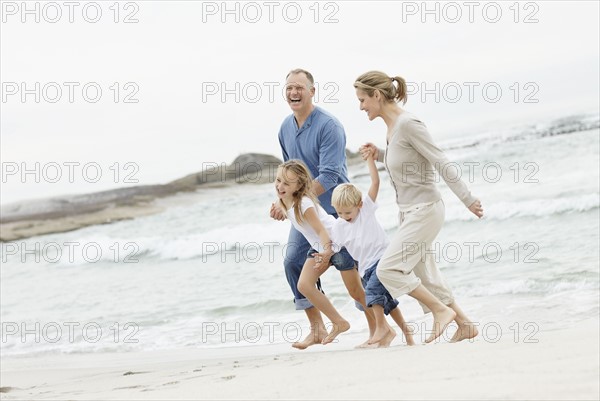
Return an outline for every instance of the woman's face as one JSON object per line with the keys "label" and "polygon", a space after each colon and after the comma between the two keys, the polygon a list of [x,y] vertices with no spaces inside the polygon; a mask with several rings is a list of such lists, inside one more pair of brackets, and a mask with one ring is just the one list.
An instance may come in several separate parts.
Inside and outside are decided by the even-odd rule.
{"label": "woman's face", "polygon": [[378,117],[381,109],[379,100],[376,94],[377,92],[371,97],[364,91],[360,88],[356,88],[356,93],[359,103],[360,110],[365,111],[370,121]]}

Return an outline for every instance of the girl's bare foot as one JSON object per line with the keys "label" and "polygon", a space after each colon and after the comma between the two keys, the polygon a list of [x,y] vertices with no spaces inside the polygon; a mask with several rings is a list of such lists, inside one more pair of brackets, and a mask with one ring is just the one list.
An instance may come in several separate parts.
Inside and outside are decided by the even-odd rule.
{"label": "girl's bare foot", "polygon": [[454,320],[456,316],[456,312],[447,306],[442,310],[433,312],[433,331],[429,338],[426,339],[425,343],[430,343],[441,335],[446,328],[448,324]]}
{"label": "girl's bare foot", "polygon": [[344,320],[338,323],[333,323],[333,327],[330,333],[322,340],[322,344],[326,344],[330,343],[340,334],[346,331],[350,328],[350,323]]}
{"label": "girl's bare foot", "polygon": [[456,331],[450,341],[452,343],[459,342],[466,339],[471,339],[475,337],[479,334],[476,326],[471,323],[464,323],[461,325],[459,325]]}
{"label": "girl's bare foot", "polygon": [[309,334],[305,339],[300,342],[296,342],[292,344],[292,348],[293,347],[297,349],[303,350],[313,345],[317,344],[321,344],[324,339],[325,339],[324,330],[312,331]]}
{"label": "girl's bare foot", "polygon": [[393,329],[389,328],[388,332],[384,338],[379,342],[379,346],[380,348],[384,348],[389,347],[391,343],[394,339],[396,337],[396,333]]}

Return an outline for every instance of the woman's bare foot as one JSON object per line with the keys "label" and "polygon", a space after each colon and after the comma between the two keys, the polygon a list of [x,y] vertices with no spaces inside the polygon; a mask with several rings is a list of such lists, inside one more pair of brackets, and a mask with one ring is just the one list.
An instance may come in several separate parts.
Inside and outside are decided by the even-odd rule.
{"label": "woman's bare foot", "polygon": [[454,320],[456,316],[456,312],[448,307],[446,307],[442,310],[433,312],[433,331],[429,338],[424,342],[429,343],[433,341],[441,335],[446,328],[448,324]]}
{"label": "woman's bare foot", "polygon": [[338,323],[332,323],[333,327],[330,333],[322,340],[322,344],[326,344],[330,343],[340,334],[346,331],[350,328],[350,323],[344,320]]}
{"label": "woman's bare foot", "polygon": [[300,342],[296,342],[292,344],[292,348],[293,347],[297,349],[303,350],[313,345],[318,344],[322,344],[322,342],[325,338],[325,330],[320,330],[316,331],[312,330],[309,334],[305,339]]}
{"label": "woman's bare foot", "polygon": [[479,334],[476,326],[471,323],[464,323],[461,325],[459,325],[456,331],[450,341],[452,343],[459,342],[466,339],[471,339],[475,337]]}

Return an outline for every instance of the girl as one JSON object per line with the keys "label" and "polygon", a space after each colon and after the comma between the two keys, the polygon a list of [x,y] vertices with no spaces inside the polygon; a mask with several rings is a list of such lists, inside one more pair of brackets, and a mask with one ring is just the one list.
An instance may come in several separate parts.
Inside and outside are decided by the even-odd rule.
{"label": "girl", "polygon": [[334,217],[327,214],[319,204],[311,189],[312,179],[307,167],[300,160],[289,160],[279,166],[276,179],[276,190],[282,209],[286,211],[286,216],[298,231],[302,233],[312,247],[309,251],[297,285],[298,289],[312,304],[329,318],[333,326],[330,332],[322,339],[321,344],[331,343],[337,336],[350,328],[350,324],[338,312],[328,299],[315,285],[318,279],[332,263],[340,271],[345,285],[351,297],[363,306],[370,328],[374,323],[374,317],[372,311],[365,307],[365,293],[354,261],[345,248],[336,251],[329,234],[335,221]]}

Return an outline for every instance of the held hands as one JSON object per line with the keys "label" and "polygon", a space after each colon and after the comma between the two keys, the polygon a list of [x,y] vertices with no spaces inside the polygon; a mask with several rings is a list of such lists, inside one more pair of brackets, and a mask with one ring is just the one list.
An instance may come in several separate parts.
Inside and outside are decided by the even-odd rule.
{"label": "held hands", "polygon": [[366,143],[368,144],[362,145],[359,149],[359,151],[363,160],[368,160],[370,156],[373,160],[377,160],[379,157],[379,150],[375,145],[371,143]]}
{"label": "held hands", "polygon": [[480,200],[477,200],[471,204],[468,208],[469,210],[479,218],[481,218],[483,215],[483,209]]}
{"label": "held hands", "polygon": [[319,273],[319,275],[324,273],[329,267],[331,265],[330,260],[332,253],[326,252],[322,253],[313,253],[312,255],[314,258],[316,263],[313,268],[313,269]]}
{"label": "held hands", "polygon": [[270,217],[276,220],[281,221],[285,220],[286,218],[284,213],[282,210],[280,205],[273,202],[270,211]]}

